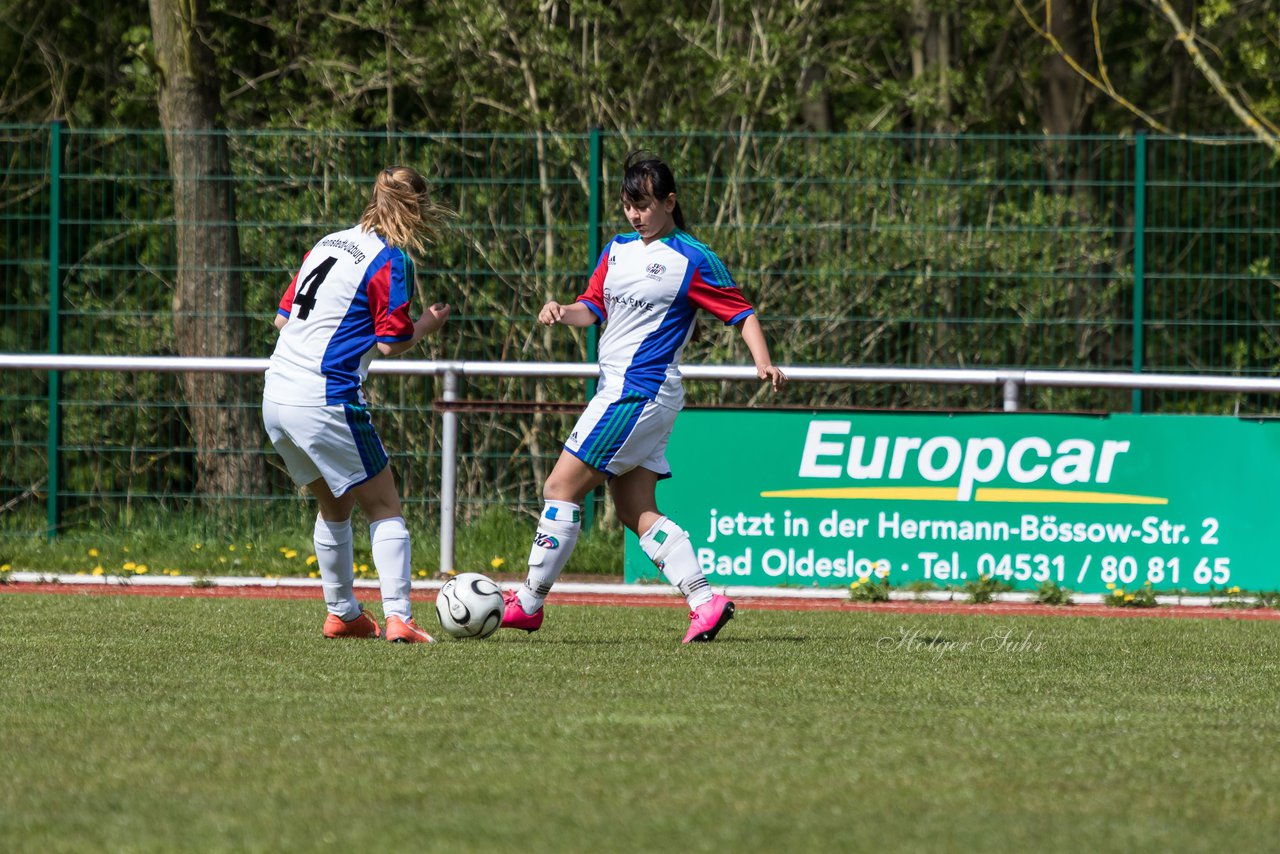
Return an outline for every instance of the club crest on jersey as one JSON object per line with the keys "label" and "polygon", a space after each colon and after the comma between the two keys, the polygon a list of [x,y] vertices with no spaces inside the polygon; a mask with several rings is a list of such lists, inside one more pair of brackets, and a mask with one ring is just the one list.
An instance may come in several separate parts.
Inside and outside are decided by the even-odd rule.
{"label": "club crest on jersey", "polygon": [[534,545],[543,549],[552,550],[558,549],[560,544],[557,538],[538,531],[535,537]]}
{"label": "club crest on jersey", "polygon": [[661,276],[665,273],[667,268],[663,264],[657,263],[652,263],[646,267],[646,271],[647,277],[656,280],[660,280]]}

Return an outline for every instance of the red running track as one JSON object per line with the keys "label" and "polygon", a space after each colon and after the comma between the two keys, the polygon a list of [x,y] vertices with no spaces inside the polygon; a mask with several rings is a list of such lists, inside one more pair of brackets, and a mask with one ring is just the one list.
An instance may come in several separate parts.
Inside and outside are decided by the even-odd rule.
{"label": "red running track", "polygon": [[[858,612],[952,615],[1036,616],[1233,619],[1279,621],[1280,610],[1264,608],[1222,608],[1180,605],[1138,609],[1093,605],[1053,606],[1028,603],[996,603],[979,605],[955,602],[897,601],[882,603],[862,603],[843,600],[751,597],[733,597],[740,607],[756,610]],[[183,587],[33,583],[20,582],[0,585],[0,593],[23,593],[77,595],[136,595],[158,597],[268,599],[321,599],[318,589],[302,587]],[[595,605],[680,608],[684,605],[674,594],[652,594],[563,593],[552,595],[553,605]],[[435,600],[435,590],[413,591],[412,601],[429,602]]]}

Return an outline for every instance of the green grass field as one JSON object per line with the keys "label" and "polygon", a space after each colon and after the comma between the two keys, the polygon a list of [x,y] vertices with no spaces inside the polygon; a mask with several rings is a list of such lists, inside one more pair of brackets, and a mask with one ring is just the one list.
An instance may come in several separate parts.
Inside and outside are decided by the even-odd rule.
{"label": "green grass field", "polygon": [[[490,851],[1275,850],[1280,822],[1280,638],[1275,623],[1225,620],[1017,618],[743,610],[715,644],[681,648],[684,614],[678,609],[552,606],[542,632],[420,647],[320,639],[320,602],[17,594],[0,594],[0,847],[10,851]],[[430,605],[418,604],[421,622],[435,625]]]}

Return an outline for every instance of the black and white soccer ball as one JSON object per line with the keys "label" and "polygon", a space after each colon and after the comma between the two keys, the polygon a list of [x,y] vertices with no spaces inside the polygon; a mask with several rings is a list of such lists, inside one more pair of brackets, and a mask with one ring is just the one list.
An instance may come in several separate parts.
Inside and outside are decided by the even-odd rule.
{"label": "black and white soccer ball", "polygon": [[494,633],[501,624],[504,611],[504,598],[499,586],[485,575],[473,572],[460,574],[446,581],[440,590],[436,599],[436,612],[443,631],[456,638],[484,638]]}

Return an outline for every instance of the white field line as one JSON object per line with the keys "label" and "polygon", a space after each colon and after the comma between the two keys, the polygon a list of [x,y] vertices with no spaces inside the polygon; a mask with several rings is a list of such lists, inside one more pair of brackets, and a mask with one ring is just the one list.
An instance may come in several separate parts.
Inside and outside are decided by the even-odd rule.
{"label": "white field line", "polygon": [[[49,583],[84,586],[313,588],[319,591],[320,579],[292,577],[267,578],[259,577],[135,576],[63,574],[13,571],[9,574],[11,581],[21,583]],[[848,588],[798,588],[747,586],[717,587],[720,592],[741,597],[776,599],[843,600],[848,598]],[[679,596],[667,585],[606,583],[560,582],[555,585],[555,591],[565,593],[629,596],[670,595],[674,601]],[[968,603],[968,596],[962,591],[890,591],[891,601],[916,601]],[[1164,605],[1207,606],[1230,601],[1220,597],[1201,596],[1157,595],[1157,603]],[[1030,591],[995,593],[992,601],[1004,603],[1033,603],[1034,595]],[[1102,604],[1108,596],[1102,594],[1072,593],[1073,601],[1079,604]],[[432,579],[412,581],[413,590],[437,590],[445,581]],[[376,579],[361,579],[354,582],[356,588],[379,588]],[[509,590],[518,586],[519,582],[502,582],[499,586]]]}

